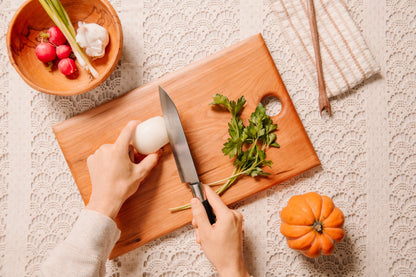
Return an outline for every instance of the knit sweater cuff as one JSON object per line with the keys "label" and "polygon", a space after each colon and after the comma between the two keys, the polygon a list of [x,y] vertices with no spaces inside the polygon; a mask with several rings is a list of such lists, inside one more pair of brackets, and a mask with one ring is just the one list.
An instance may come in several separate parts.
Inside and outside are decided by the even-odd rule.
{"label": "knit sweater cuff", "polygon": [[73,245],[82,245],[87,255],[93,255],[97,257],[103,257],[108,258],[115,244],[120,237],[120,233],[121,233],[116,224],[112,219],[98,212],[87,209],[83,209],[71,232],[67,238],[66,242]]}

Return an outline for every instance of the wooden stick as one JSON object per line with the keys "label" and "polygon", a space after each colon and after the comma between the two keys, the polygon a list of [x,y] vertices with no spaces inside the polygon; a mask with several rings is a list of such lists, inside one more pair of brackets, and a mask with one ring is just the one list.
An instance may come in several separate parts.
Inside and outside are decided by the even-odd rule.
{"label": "wooden stick", "polygon": [[331,108],[329,100],[326,91],[325,83],[323,74],[322,63],[320,52],[319,38],[317,26],[316,19],[314,4],[313,0],[307,0],[309,22],[310,24],[311,32],[313,43],[315,55],[317,74],[318,78],[319,96],[319,106],[321,117],[323,112],[321,111],[326,110],[331,117]]}

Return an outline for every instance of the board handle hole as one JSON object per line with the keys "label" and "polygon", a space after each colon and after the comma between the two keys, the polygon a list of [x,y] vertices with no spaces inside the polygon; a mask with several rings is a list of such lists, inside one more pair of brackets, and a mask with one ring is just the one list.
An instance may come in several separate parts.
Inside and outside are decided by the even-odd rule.
{"label": "board handle hole", "polygon": [[261,101],[261,102],[266,108],[266,113],[267,115],[272,117],[278,115],[280,112],[282,108],[282,105],[278,97],[271,95],[267,96],[265,96]]}

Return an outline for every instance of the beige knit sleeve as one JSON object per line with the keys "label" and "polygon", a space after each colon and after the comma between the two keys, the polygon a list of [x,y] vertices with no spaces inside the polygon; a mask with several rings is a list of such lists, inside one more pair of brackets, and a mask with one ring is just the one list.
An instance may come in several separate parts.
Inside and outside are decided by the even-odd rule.
{"label": "beige knit sleeve", "polygon": [[50,253],[47,259],[41,266],[42,276],[105,276],[105,264],[110,253],[120,236],[120,231],[117,227],[116,223],[110,218],[97,212],[83,208],[80,215],[68,237],[54,249]]}

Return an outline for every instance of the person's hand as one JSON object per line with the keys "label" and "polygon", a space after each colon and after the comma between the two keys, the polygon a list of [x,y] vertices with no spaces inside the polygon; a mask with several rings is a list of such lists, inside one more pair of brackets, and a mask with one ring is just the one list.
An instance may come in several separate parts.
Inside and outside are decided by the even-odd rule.
{"label": "person's hand", "polygon": [[87,208],[93,210],[97,211],[114,219],[117,215],[124,201],[137,191],[140,184],[150,172],[155,165],[157,164],[161,151],[147,156],[138,164],[131,162],[129,155],[129,148],[135,128],[139,123],[139,121],[130,121],[121,132],[117,140],[114,144],[104,144],[92,155],[88,157],[87,161],[92,187],[92,193]]}
{"label": "person's hand", "polygon": [[208,200],[212,207],[217,219],[216,223],[211,225],[209,221],[203,205],[199,199],[193,198],[191,202],[193,217],[192,223],[196,229],[196,240],[201,246],[206,256],[217,270],[220,276],[249,276],[244,262],[242,242],[242,228],[243,218],[240,212],[230,209],[223,203],[221,199],[209,186],[205,186],[205,190]]}

